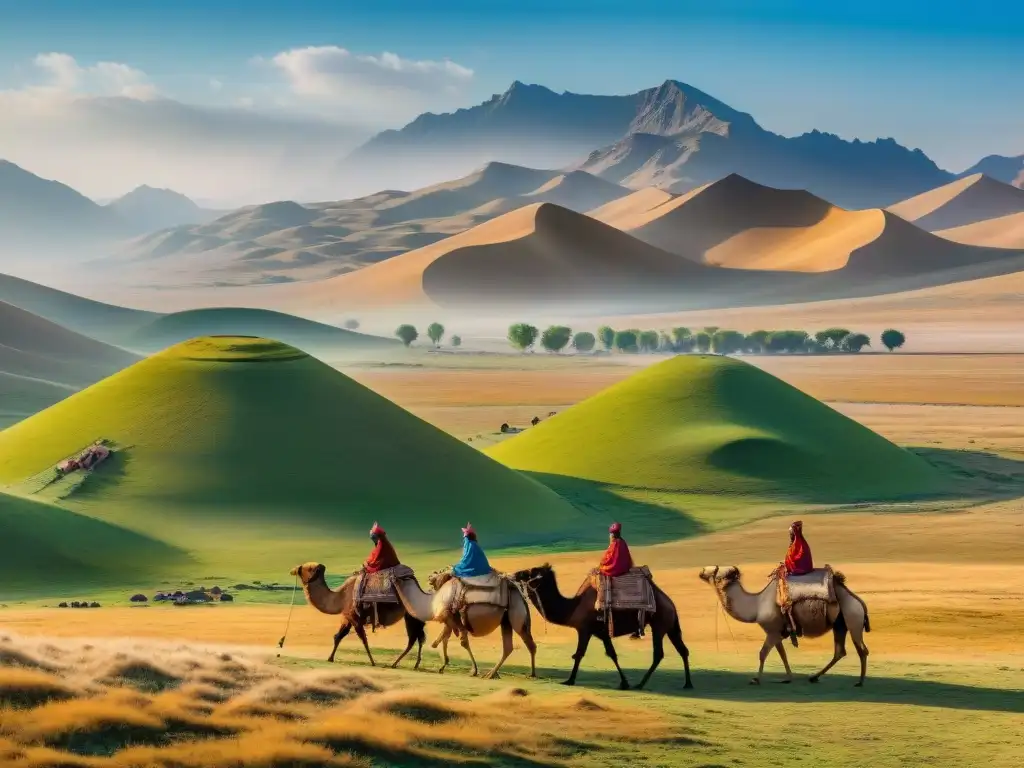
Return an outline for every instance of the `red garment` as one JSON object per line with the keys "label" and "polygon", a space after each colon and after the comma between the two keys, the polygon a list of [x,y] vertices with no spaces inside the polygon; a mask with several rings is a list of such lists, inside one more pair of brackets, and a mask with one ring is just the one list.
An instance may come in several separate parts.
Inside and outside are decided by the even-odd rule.
{"label": "red garment", "polygon": [[608,577],[615,577],[627,574],[633,566],[633,562],[628,546],[622,538],[613,538],[600,563],[598,569],[602,574]]}
{"label": "red garment", "polygon": [[801,528],[795,528],[794,533],[794,538],[788,549],[785,560],[785,565],[788,575],[805,575],[814,569],[811,551],[809,545],[803,536]]}
{"label": "red garment", "polygon": [[375,573],[399,565],[400,561],[394,548],[386,536],[380,535],[376,545],[364,564],[364,570],[368,573]]}

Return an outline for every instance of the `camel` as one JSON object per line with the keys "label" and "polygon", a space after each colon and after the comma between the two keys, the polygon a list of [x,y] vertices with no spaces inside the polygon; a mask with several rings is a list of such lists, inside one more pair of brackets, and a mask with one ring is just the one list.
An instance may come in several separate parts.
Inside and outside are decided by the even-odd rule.
{"label": "camel", "polygon": [[[308,602],[321,612],[330,615],[342,615],[339,631],[334,636],[334,645],[327,662],[333,662],[340,643],[353,628],[363,644],[372,666],[376,666],[366,635],[365,627],[372,619],[373,609],[364,604],[353,608],[353,599],[357,576],[351,576],[336,590],[330,589],[325,580],[326,566],[316,563],[307,563],[293,569],[290,573],[301,581]],[[408,641],[406,648],[390,666],[394,669],[410,651],[414,643],[418,643],[416,663],[413,669],[418,669],[421,662],[423,644],[426,640],[425,623],[407,614],[401,603],[378,603],[377,608],[377,619],[379,624],[386,627],[391,626],[404,618]]]}
{"label": "camel", "polygon": [[[585,584],[573,598],[566,598],[561,594],[553,568],[548,563],[538,567],[517,572],[513,578],[518,582],[526,585],[530,599],[544,618],[551,623],[576,629],[578,636],[578,643],[570,676],[562,685],[574,686],[581,662],[585,655],[591,638],[595,636],[602,640],[606,653],[615,665],[620,677],[620,690],[630,690],[630,685],[619,664],[608,624],[596,611],[597,591],[589,583]],[[656,612],[646,615],[645,625],[652,627],[653,657],[652,664],[637,687],[643,689],[664,657],[663,639],[667,636],[683,660],[685,675],[685,689],[693,689],[689,664],[689,651],[683,640],[678,614],[673,602],[657,585],[653,585],[655,594]],[[614,610],[612,618],[613,635],[617,637],[627,635],[638,635],[641,629],[638,612],[633,610]]]}
{"label": "camel", "polygon": [[[442,665],[438,672],[443,674],[450,661],[447,651],[448,640],[452,633],[460,637],[460,643],[470,656],[472,667],[471,676],[478,676],[479,670],[470,646],[469,636],[485,637],[501,627],[503,642],[503,655],[494,667],[484,675],[484,679],[498,679],[500,669],[513,650],[513,632],[519,636],[530,653],[531,659],[531,677],[536,678],[536,644],[532,636],[529,606],[518,589],[510,584],[508,608],[485,604],[471,604],[462,617],[446,615],[445,606],[449,604],[454,589],[458,586],[455,579],[448,580],[432,593],[424,592],[414,575],[396,582],[396,591],[407,614],[422,622],[437,621],[446,625],[432,646],[442,645]],[[431,578],[437,579],[441,574],[434,574]]]}
{"label": "camel", "polygon": [[[758,593],[747,592],[742,585],[740,569],[735,566],[711,566],[703,568],[698,577],[713,586],[726,612],[735,620],[745,623],[756,623],[765,631],[766,638],[759,654],[759,671],[750,684],[759,685],[766,659],[773,648],[778,652],[786,671],[786,678],[780,682],[791,683],[792,673],[782,641],[788,631],[789,623],[778,604],[776,581],[772,580]],[[831,630],[834,638],[834,657],[824,668],[809,678],[810,683],[815,683],[846,655],[846,638],[848,631],[860,658],[860,677],[855,687],[863,686],[866,675],[869,651],[863,640],[864,632],[870,632],[870,623],[866,603],[847,588],[844,576],[836,571],[833,582],[838,604],[829,604],[825,611],[805,602],[797,602],[792,609],[806,637],[821,637]]]}

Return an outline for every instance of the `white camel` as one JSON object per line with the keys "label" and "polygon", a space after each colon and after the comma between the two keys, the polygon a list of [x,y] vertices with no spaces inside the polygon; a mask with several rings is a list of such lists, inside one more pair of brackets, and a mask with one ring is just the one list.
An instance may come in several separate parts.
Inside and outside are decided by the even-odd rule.
{"label": "white camel", "polygon": [[448,664],[447,641],[453,632],[460,637],[460,643],[469,655],[473,666],[472,676],[477,676],[479,670],[470,646],[469,636],[482,637],[490,634],[500,627],[503,641],[503,655],[494,668],[484,675],[485,679],[498,678],[500,669],[513,650],[513,632],[519,635],[531,656],[531,677],[536,677],[536,645],[531,632],[531,618],[528,604],[513,583],[508,585],[509,605],[505,607],[483,603],[475,603],[468,606],[462,618],[450,615],[445,607],[451,604],[453,593],[459,586],[454,578],[446,582],[437,590],[429,593],[423,591],[414,575],[396,581],[396,592],[408,615],[423,622],[436,621],[446,625],[433,646],[441,644],[443,661],[439,672],[443,673]]}
{"label": "white camel", "polygon": [[[735,566],[709,566],[702,569],[698,577],[713,586],[727,614],[739,622],[757,624],[765,631],[766,638],[759,655],[760,663],[757,676],[751,680],[751,684],[760,684],[766,659],[774,647],[786,668],[786,678],[780,682],[788,683],[792,682],[792,673],[782,641],[788,626],[788,621],[778,603],[776,581],[772,580],[758,593],[747,592],[742,585],[740,569]],[[846,655],[845,641],[848,631],[860,659],[860,677],[856,687],[862,686],[865,679],[869,652],[863,638],[864,633],[871,631],[866,603],[846,587],[845,578],[839,573],[834,573],[833,582],[837,603],[829,603],[825,611],[818,609],[809,601],[794,603],[793,613],[806,637],[819,637],[832,630],[834,638],[834,657],[824,668],[808,679],[814,683]]]}

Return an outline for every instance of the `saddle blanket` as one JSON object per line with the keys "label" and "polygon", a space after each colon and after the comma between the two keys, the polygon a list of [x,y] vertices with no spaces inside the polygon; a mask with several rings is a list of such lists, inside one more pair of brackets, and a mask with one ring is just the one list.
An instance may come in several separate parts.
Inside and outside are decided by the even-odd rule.
{"label": "saddle blanket", "polygon": [[618,610],[642,610],[652,614],[656,609],[655,595],[650,570],[645,566],[632,568],[627,574],[609,579],[595,569],[590,576],[589,582],[597,591],[596,609],[601,612],[607,609]]}
{"label": "saddle blanket", "polygon": [[392,568],[382,570],[375,573],[361,573],[357,578],[356,590],[357,602],[366,603],[398,603],[399,600],[395,590],[395,581],[401,578],[407,578],[413,574],[412,569],[404,565],[399,565]]}
{"label": "saddle blanket", "polygon": [[446,606],[447,613],[460,613],[472,605],[492,605],[507,608],[509,604],[509,581],[498,572],[493,570],[490,574],[482,576],[461,578],[451,577],[449,573],[442,576],[443,581],[438,585],[438,589],[450,580],[455,582],[455,586],[449,594],[449,600]]}
{"label": "saddle blanket", "polygon": [[785,575],[783,566],[774,577],[778,582],[778,597],[780,606],[811,600],[817,600],[832,603],[837,601],[834,586],[834,573],[832,567],[827,565],[823,568],[815,569],[807,574],[799,575]]}

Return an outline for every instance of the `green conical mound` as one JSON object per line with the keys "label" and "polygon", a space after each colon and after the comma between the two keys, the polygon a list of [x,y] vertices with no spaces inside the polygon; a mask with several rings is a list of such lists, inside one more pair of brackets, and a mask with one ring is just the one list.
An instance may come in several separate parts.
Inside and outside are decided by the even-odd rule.
{"label": "green conical mound", "polygon": [[677,356],[645,370],[488,451],[490,456],[515,469],[586,480],[615,486],[673,493],[710,495],[733,494],[826,503],[841,503],[927,495],[943,489],[943,479],[931,465],[822,403],[750,364],[721,356]]}
{"label": "green conical mound", "polygon": [[306,559],[365,554],[367,530],[376,519],[388,529],[400,550],[450,548],[453,556],[461,544],[460,528],[470,519],[489,548],[550,543],[579,530],[579,513],[548,488],[505,467],[437,429],[323,363],[283,343],[258,338],[212,337],[184,342],[100,382],[0,433],[0,484],[23,489],[27,480],[102,437],[121,447],[60,505],[207,555],[207,560],[275,571]]}

